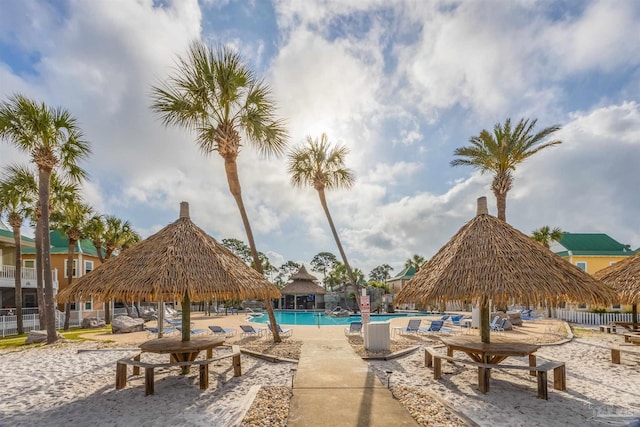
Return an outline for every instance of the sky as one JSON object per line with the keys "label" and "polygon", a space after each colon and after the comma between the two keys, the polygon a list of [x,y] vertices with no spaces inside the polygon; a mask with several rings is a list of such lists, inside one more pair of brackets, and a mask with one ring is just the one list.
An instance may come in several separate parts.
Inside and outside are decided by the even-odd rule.
{"label": "sky", "polygon": [[[545,225],[576,233],[605,233],[636,250],[640,245],[638,170],[640,163],[640,2],[632,0],[503,1],[267,0],[74,0],[62,1],[4,0],[0,17],[0,101],[18,93],[48,105],[66,108],[76,117],[93,153],[83,165],[91,177],[83,186],[83,197],[99,212],[129,220],[144,238],[177,219],[181,200],[189,202],[192,220],[219,241],[227,237],[247,241],[238,210],[228,188],[222,158],[202,155],[188,130],[164,126],[150,108],[151,86],[162,84],[193,39],[231,46],[271,88],[278,116],[286,122],[291,148],[325,132],[333,144],[345,145],[349,150],[346,162],[357,180],[351,189],[328,192],[328,204],[351,266],[368,274],[376,265],[389,264],[396,275],[414,253],[430,259],[475,214],[477,197],[488,196],[490,214],[497,215],[490,175],[467,167],[450,167],[455,148],[467,145],[470,138],[508,119],[538,119],[537,130],[556,124],[562,128],[552,136],[563,143],[540,152],[516,168],[514,185],[507,198],[507,222],[527,235]],[[243,196],[258,248],[277,266],[288,260],[308,264],[318,252],[338,252],[317,194],[312,188],[294,188],[287,173],[287,157],[264,159],[247,144],[237,160]],[[0,167],[30,159],[5,141],[0,141]]]}

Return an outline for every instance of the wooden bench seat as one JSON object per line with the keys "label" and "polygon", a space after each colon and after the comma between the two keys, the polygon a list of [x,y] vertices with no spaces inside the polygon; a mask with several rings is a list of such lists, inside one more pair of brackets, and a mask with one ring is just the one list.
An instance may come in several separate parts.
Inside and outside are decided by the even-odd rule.
{"label": "wooden bench seat", "polygon": [[621,353],[624,352],[626,353],[640,355],[640,347],[636,344],[632,344],[626,343],[624,344],[618,344],[611,347],[611,360],[613,364],[621,364]]}
{"label": "wooden bench seat", "polygon": [[612,333],[616,333],[616,326],[615,324],[612,324],[608,325],[599,325],[599,328],[600,332]]}
{"label": "wooden bench seat", "polygon": [[491,364],[481,363],[466,359],[458,359],[435,352],[435,348],[429,347],[425,349],[425,366],[433,368],[434,379],[440,379],[442,374],[441,365],[443,359],[453,363],[458,363],[474,367],[478,367],[478,387],[481,392],[486,393],[489,391],[490,369],[525,370],[529,372],[537,377],[537,397],[543,399],[548,400],[548,394],[547,383],[549,370],[554,370],[554,389],[559,390],[566,390],[566,376],[565,363],[561,362],[549,361],[537,366],[508,365],[504,364]]}
{"label": "wooden bench seat", "polygon": [[145,370],[145,396],[154,394],[154,380],[155,368],[184,367],[189,367],[193,365],[199,366],[199,379],[200,389],[204,390],[208,388],[209,384],[209,365],[214,362],[232,357],[232,365],[234,369],[234,376],[241,376],[241,355],[239,347],[234,345],[231,353],[200,360],[179,362],[161,363],[140,362],[140,353],[133,358],[124,358],[117,361],[116,366],[116,389],[121,389],[126,386],[127,378],[127,365],[133,366],[133,375],[139,375],[141,367]]}

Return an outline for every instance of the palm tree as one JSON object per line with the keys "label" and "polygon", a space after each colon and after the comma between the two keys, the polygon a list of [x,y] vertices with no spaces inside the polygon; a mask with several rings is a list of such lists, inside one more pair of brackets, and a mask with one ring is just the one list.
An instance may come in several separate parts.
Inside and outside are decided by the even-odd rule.
{"label": "palm tree", "polygon": [[289,163],[288,170],[291,176],[291,181],[294,187],[312,186],[318,193],[320,202],[328,221],[349,279],[354,287],[359,301],[359,290],[356,278],[349,264],[327,205],[325,190],[339,189],[341,188],[348,189],[354,184],[354,177],[352,171],[345,167],[344,161],[349,150],[344,146],[331,147],[327,135],[323,133],[320,138],[313,140],[311,136],[307,136],[307,144],[293,150],[289,155]]}
{"label": "palm tree", "polygon": [[548,226],[544,226],[539,229],[533,231],[531,237],[534,240],[540,243],[547,248],[550,248],[550,243],[554,241],[558,242],[563,238],[564,232],[560,228],[556,227],[552,229]]}
{"label": "palm tree", "polygon": [[32,160],[38,167],[38,189],[42,220],[42,237],[45,303],[45,309],[47,320],[47,343],[54,343],[57,338],[55,326],[55,309],[51,268],[49,226],[49,203],[51,174],[57,168],[70,177],[79,180],[85,177],[85,172],[77,163],[90,154],[89,144],[83,139],[75,118],[65,109],[48,107],[43,103],[39,104],[21,95],[15,95],[0,104],[0,139],[8,140],[21,150],[30,153]]}
{"label": "palm tree", "polygon": [[425,262],[425,258],[417,254],[414,254],[413,257],[406,260],[404,267],[406,269],[413,267],[417,273]]}
{"label": "palm tree", "polygon": [[489,171],[493,173],[492,190],[497,200],[498,217],[506,222],[506,197],[508,192],[512,187],[514,179],[512,173],[518,164],[541,150],[554,145],[559,144],[563,141],[557,140],[541,143],[544,139],[561,128],[557,124],[534,134],[533,129],[537,122],[537,118],[532,121],[521,119],[513,130],[511,126],[511,121],[509,117],[503,125],[497,123],[494,127],[493,134],[486,130],[482,130],[480,134],[470,139],[471,146],[459,147],[454,151],[454,155],[460,157],[451,161],[451,166],[471,166],[479,170],[483,173]]}
{"label": "palm tree", "polygon": [[[83,231],[88,221],[89,217],[93,212],[92,208],[78,199],[70,203],[65,204],[62,209],[52,214],[51,219],[54,229],[55,229],[68,237],[67,270],[68,286],[72,285],[73,276],[75,247],[77,242],[85,237]],[[65,302],[65,313],[64,330],[69,330],[70,312],[70,304]],[[82,268],[78,264],[77,269]]]}
{"label": "palm tree", "polygon": [[[103,235],[103,239],[106,250],[104,258],[105,262],[109,261],[114,253],[120,250],[131,237],[131,225],[128,221],[124,221],[116,216],[109,215],[104,218],[105,226]],[[111,317],[110,309],[111,301],[104,301],[105,313],[105,322],[109,325]]]}
{"label": "palm tree", "polygon": [[9,224],[12,228],[15,246],[15,300],[17,324],[17,330],[18,334],[23,334],[24,330],[22,310],[23,302],[22,296],[21,269],[22,260],[21,257],[21,229],[24,219],[29,216],[37,195],[35,191],[36,183],[33,174],[25,167],[12,165],[6,168],[2,181],[0,181],[0,214],[5,211],[8,215],[8,220]]}
{"label": "palm tree", "polygon": [[[275,118],[275,105],[271,98],[270,88],[261,80],[257,78],[251,69],[244,64],[239,54],[223,46],[214,49],[201,42],[192,42],[187,58],[179,58],[176,73],[168,78],[167,82],[161,87],[152,87],[152,109],[160,115],[164,124],[178,126],[195,132],[197,144],[205,155],[216,152],[223,158],[229,189],[238,207],[247,236],[253,260],[253,267],[262,274],[262,267],[243,200],[237,166],[237,162],[242,140],[248,141],[261,155],[281,155],[286,147],[287,134],[283,122]],[[274,335],[274,342],[281,342],[276,323],[271,301],[264,301]],[[188,333],[182,338],[188,340]],[[187,297],[183,304],[189,303]]]}
{"label": "palm tree", "polygon": [[96,214],[90,218],[85,226],[84,231],[86,238],[90,239],[96,250],[100,263],[100,264],[104,264],[103,245],[104,243],[103,238],[105,231],[105,223],[102,215]]}

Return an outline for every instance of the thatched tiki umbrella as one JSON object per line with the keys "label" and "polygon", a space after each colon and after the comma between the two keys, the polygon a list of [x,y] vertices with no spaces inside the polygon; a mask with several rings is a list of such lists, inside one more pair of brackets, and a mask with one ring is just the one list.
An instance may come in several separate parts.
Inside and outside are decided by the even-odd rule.
{"label": "thatched tiki umbrella", "polygon": [[267,299],[281,297],[278,289],[264,277],[242,261],[198,227],[190,220],[188,203],[181,202],[179,219],[76,281],[58,295],[58,301],[67,302],[92,298],[99,300],[121,299],[127,302],[145,298],[152,301],[182,300],[182,341],[190,341],[190,302],[196,300],[248,298]]}
{"label": "thatched tiki umbrella", "polygon": [[480,306],[482,342],[489,343],[489,301],[505,302],[510,299],[537,302],[555,298],[576,302],[607,303],[616,299],[614,292],[577,267],[572,265],[503,221],[488,214],[486,198],[481,196],[478,200],[478,211],[476,217],[463,226],[439,252],[425,264],[400,292],[397,297],[397,302],[445,302],[449,300],[471,299]]}
{"label": "thatched tiki umbrella", "polygon": [[[621,304],[632,304],[632,323],[638,323],[638,318],[637,307],[640,302],[640,252],[622,261],[616,263],[595,273],[594,276],[605,284],[613,288],[619,296]],[[637,325],[634,325],[633,329],[637,329]]]}

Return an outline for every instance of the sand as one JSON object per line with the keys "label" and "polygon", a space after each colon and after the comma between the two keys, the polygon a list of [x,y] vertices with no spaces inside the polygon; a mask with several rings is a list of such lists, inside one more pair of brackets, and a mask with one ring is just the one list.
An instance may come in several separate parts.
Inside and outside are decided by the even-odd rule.
{"label": "sand", "polygon": [[[212,367],[209,390],[199,390],[196,370],[185,376],[172,372],[156,373],[156,395],[144,397],[143,377],[131,378],[125,389],[115,391],[115,362],[120,358],[136,354],[136,350],[126,350],[149,338],[145,332],[118,336],[106,335],[100,338],[116,340],[110,345],[120,347],[93,351],[80,351],[104,347],[95,342],[64,343],[35,348],[11,350],[0,353],[3,387],[0,403],[0,426],[107,425],[111,426],[152,425],[234,426],[240,423],[262,386],[291,386],[291,363],[272,363],[242,355],[243,376],[234,378],[229,358]],[[566,362],[568,391],[556,391],[549,385],[549,401],[536,399],[536,380],[524,371],[493,371],[490,392],[482,395],[477,389],[477,373],[474,369],[444,364],[442,380],[433,380],[431,370],[424,367],[424,353],[421,349],[407,356],[387,361],[372,361],[368,363],[386,386],[388,378],[385,371],[392,371],[389,385],[414,387],[435,395],[456,412],[483,426],[545,426],[626,425],[640,417],[640,382],[639,357],[623,355],[623,365],[612,365],[610,359],[610,342],[622,342],[622,337],[593,331],[577,330],[575,338],[561,345],[544,345],[537,353],[538,357]],[[506,338],[534,342],[557,341],[562,337],[560,322],[540,321],[504,334]],[[195,314],[196,327],[211,324],[233,327],[246,322],[242,316],[210,317]],[[305,336],[323,333],[323,328],[294,326],[294,338],[304,341]],[[511,357],[508,362],[526,364],[526,360]],[[407,320],[395,319],[391,326],[402,326]],[[243,343],[248,341],[238,335],[229,341]],[[419,338],[415,344],[429,345],[428,339]]]}

